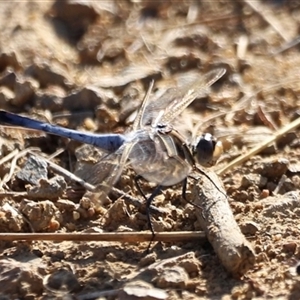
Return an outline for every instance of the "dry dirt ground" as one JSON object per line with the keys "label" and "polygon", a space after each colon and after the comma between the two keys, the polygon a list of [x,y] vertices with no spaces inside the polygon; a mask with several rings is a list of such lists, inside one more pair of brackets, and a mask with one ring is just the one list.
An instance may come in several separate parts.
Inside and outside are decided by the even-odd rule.
{"label": "dry dirt ground", "polygon": [[[160,93],[170,87],[183,86],[189,75],[199,78],[206,72],[221,67],[226,69],[226,74],[205,94],[194,102],[173,125],[188,136],[206,130],[224,141],[225,151],[213,169],[220,174],[234,217],[255,253],[255,263],[243,274],[230,273],[222,264],[211,245],[199,238],[173,242],[154,242],[147,254],[147,242],[61,241],[0,241],[0,299],[300,299],[300,286],[296,265],[300,257],[299,161],[300,147],[298,130],[293,130],[242,163],[221,172],[229,163],[275,134],[282,127],[299,118],[300,90],[299,80],[300,68],[299,41],[300,19],[300,5],[298,1],[125,1],[2,1],[0,24],[0,108],[78,130],[98,132],[123,132],[130,127],[151,80],[155,80],[155,93]],[[42,158],[38,159],[31,153],[38,153],[63,168],[84,177],[87,165],[96,161],[98,153],[69,140],[32,131],[5,127],[0,125],[0,232],[5,233],[20,233],[133,232],[141,232],[148,229],[144,205],[133,205],[125,196],[131,197],[144,203],[133,182],[134,172],[128,167],[115,187],[125,194],[114,192],[98,208],[81,186],[68,177],[64,178]],[[181,199],[181,189],[179,185],[164,190],[152,203],[159,211],[151,215],[155,232],[201,231],[197,217],[199,210]],[[155,185],[143,183],[144,189],[148,196]],[[188,184],[188,197],[192,195]]]}

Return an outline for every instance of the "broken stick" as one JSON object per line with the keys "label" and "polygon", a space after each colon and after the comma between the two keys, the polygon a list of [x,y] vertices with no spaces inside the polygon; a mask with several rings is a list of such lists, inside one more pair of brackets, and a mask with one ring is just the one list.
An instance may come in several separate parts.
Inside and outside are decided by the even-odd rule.
{"label": "broken stick", "polygon": [[223,265],[229,272],[235,276],[240,276],[253,266],[255,259],[254,252],[250,243],[245,238],[235,220],[231,209],[228,202],[226,192],[218,176],[213,171],[205,171],[208,177],[201,175],[198,173],[192,175],[195,180],[192,180],[192,193],[195,204],[199,205],[202,209],[202,212],[197,215],[200,224],[216,253]]}

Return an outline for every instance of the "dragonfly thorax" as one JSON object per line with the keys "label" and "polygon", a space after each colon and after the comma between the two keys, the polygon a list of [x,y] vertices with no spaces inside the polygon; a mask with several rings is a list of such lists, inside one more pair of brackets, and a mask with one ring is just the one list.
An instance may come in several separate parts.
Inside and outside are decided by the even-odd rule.
{"label": "dragonfly thorax", "polygon": [[179,137],[176,131],[172,131],[169,133],[164,131],[165,127],[164,126],[159,129],[157,127],[155,132],[149,131],[145,131],[139,140],[133,144],[129,154],[129,158],[131,165],[137,174],[139,174],[147,180],[164,186],[170,186],[178,183],[184,179],[192,169],[193,163],[189,156],[190,156],[188,148],[183,144],[183,140]]}

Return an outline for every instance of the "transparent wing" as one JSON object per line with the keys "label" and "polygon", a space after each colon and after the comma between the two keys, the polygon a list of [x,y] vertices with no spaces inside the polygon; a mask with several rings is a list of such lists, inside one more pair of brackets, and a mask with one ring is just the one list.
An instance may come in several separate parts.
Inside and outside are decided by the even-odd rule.
{"label": "transparent wing", "polygon": [[134,141],[126,143],[122,146],[114,153],[106,155],[101,159],[101,161],[91,168],[89,176],[85,177],[87,181],[97,187],[96,188],[95,193],[96,193],[102,196],[107,196],[111,189],[115,184],[118,180],[121,175],[123,170],[128,162],[128,157],[131,150],[135,143]]}
{"label": "transparent wing", "polygon": [[173,101],[167,108],[159,121],[159,123],[163,124],[167,124],[171,121],[177,116],[189,105],[197,98],[201,96],[206,90],[208,88],[225,74],[226,70],[223,68],[212,70],[212,71],[204,75],[190,86],[185,94],[181,100],[177,101]]}
{"label": "transparent wing", "polygon": [[110,186],[114,184],[118,179],[117,177],[118,173],[122,171],[118,169],[120,158],[120,154],[119,156],[116,152],[111,154],[107,155],[103,158],[96,164],[89,169],[89,173],[82,176],[87,182],[97,187],[101,185],[106,186],[104,185]]}
{"label": "transparent wing", "polygon": [[177,93],[179,92],[177,88],[169,88],[161,95],[159,99],[151,99],[147,105],[145,109],[141,119],[141,123],[142,127],[147,126],[149,126],[153,124],[154,120],[156,120],[158,116],[161,116],[164,112],[166,108],[171,103],[179,99],[180,99],[180,94]]}
{"label": "transparent wing", "polygon": [[219,68],[209,72],[205,74],[199,79],[195,81],[189,85],[181,91],[176,88],[171,88],[166,91],[160,98],[150,102],[145,109],[145,111],[142,117],[142,122],[143,126],[149,125],[153,124],[153,121],[156,120],[155,122],[161,124],[167,124],[173,120],[177,116],[190,104],[197,98],[200,97],[206,93],[208,88],[225,74],[226,70],[223,68]]}
{"label": "transparent wing", "polygon": [[152,80],[149,87],[147,92],[144,98],[141,106],[138,113],[136,118],[133,124],[132,130],[135,131],[143,127],[142,121],[143,117],[145,114],[145,110],[149,104],[149,101],[152,90],[153,89],[154,81]]}

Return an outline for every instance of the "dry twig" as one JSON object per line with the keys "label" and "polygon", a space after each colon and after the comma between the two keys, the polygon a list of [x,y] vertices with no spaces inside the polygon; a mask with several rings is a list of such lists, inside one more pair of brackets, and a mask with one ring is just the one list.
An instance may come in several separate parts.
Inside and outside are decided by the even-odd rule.
{"label": "dry twig", "polygon": [[104,241],[127,242],[131,243],[140,242],[158,241],[169,242],[177,242],[179,241],[196,239],[205,242],[206,239],[204,234],[202,231],[198,231],[192,232],[193,231],[171,232],[156,232],[154,239],[151,231],[147,232],[115,232],[93,233],[0,233],[0,240],[4,241],[14,241],[18,240],[33,241],[39,240],[62,241]]}
{"label": "dry twig", "polygon": [[[203,176],[199,177],[199,173],[195,175],[195,181],[193,185],[193,195],[196,204],[202,207],[202,213],[197,215],[199,221],[209,241],[212,245],[215,251],[223,265],[230,273],[236,276],[243,275],[247,270],[253,266],[255,259],[254,252],[251,245],[245,238],[235,220],[227,199],[226,193],[220,180],[216,174],[212,172],[206,172],[207,176]],[[202,181],[201,185],[199,184],[200,178]]]}

